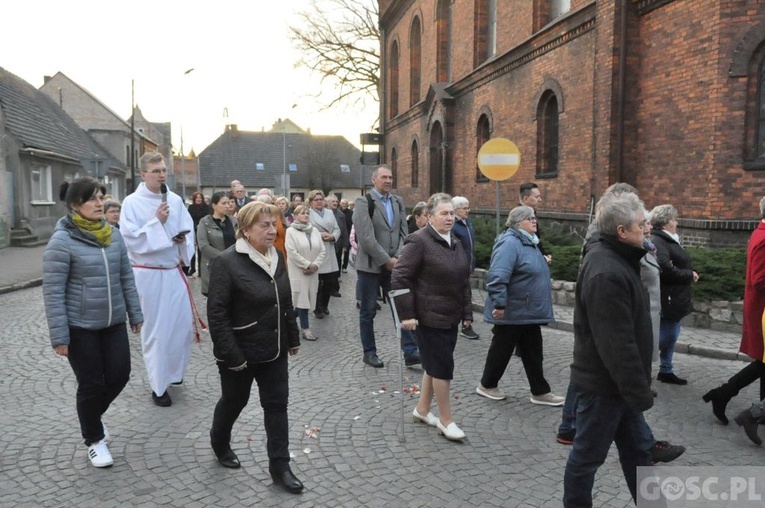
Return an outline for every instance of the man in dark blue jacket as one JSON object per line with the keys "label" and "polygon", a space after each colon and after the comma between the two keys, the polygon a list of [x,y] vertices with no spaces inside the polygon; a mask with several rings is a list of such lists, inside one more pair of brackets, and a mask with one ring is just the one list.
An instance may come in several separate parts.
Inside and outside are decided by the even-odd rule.
{"label": "man in dark blue jacket", "polygon": [[586,254],[577,282],[574,316],[574,358],[571,367],[571,381],[577,389],[577,430],[564,475],[564,507],[592,507],[592,486],[596,471],[605,460],[612,443],[616,443],[623,472],[632,496],[635,501],[637,467],[652,465],[651,454],[640,438],[643,425],[643,412],[652,407],[653,401],[650,385],[653,342],[648,294],[640,278],[640,260],[645,254],[643,247],[645,220],[642,203],[635,194],[628,193],[618,196],[606,195],[598,202],[595,222],[601,241]]}

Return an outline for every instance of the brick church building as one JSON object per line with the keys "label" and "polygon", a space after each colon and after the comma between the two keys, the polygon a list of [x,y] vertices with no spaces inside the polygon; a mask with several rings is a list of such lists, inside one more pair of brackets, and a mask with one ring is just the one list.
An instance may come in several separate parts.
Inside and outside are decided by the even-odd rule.
{"label": "brick church building", "polygon": [[514,141],[521,151],[521,166],[517,174],[501,184],[503,210],[517,204],[517,186],[524,181],[537,181],[545,199],[539,216],[556,221],[583,221],[606,186],[622,180],[635,185],[648,208],[670,202],[680,211],[682,234],[688,243],[711,245],[742,244],[759,219],[758,203],[765,189],[765,0],[379,0],[382,44],[381,151],[383,160],[394,168],[397,191],[411,204],[440,190],[469,197],[473,208],[494,209],[496,184],[483,178],[476,165],[476,152],[486,140],[500,136]]}

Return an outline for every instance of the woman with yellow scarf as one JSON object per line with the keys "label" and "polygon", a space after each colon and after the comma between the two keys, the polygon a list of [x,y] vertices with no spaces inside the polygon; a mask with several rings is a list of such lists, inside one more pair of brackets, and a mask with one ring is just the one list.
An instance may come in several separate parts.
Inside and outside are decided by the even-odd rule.
{"label": "woman with yellow scarf", "polygon": [[109,467],[114,463],[107,445],[110,436],[102,422],[102,416],[127,383],[131,368],[126,321],[128,315],[133,333],[140,332],[143,317],[126,248],[119,231],[106,222],[103,211],[104,185],[92,178],[86,177],[61,185],[60,198],[66,203],[69,213],[59,221],[44,252],[43,263],[43,292],[51,343],[56,354],[67,357],[77,380],[76,403],[81,432],[88,450],[88,457],[94,467]]}

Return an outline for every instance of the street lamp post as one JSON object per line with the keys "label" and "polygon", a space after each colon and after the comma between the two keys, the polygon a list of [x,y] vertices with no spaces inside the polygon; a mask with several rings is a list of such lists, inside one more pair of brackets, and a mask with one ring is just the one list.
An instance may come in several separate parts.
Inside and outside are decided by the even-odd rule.
{"label": "street lamp post", "polygon": [[[182,184],[182,196],[185,203],[186,197],[186,179],[185,160],[185,156],[183,142],[184,144],[183,135],[183,131],[182,118],[180,132],[181,136],[181,162]],[[195,68],[190,68],[184,72],[184,76],[189,75]]]}
{"label": "street lamp post", "polygon": [[283,171],[282,190],[287,198],[290,199],[289,192],[289,186],[287,180],[286,150],[286,137],[285,126],[282,122],[281,131],[282,129],[283,147]]}

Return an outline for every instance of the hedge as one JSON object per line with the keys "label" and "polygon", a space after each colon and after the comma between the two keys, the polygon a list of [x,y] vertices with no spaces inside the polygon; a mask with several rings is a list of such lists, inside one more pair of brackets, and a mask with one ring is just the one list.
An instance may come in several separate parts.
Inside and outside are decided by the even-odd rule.
{"label": "hedge", "polygon": [[[693,301],[738,301],[743,299],[746,263],[746,248],[710,248],[688,247],[694,268],[700,275],[699,281],[693,285]],[[547,252],[552,255],[551,275],[554,280],[576,281],[578,273],[582,241],[581,237],[561,230],[543,226],[543,244]],[[471,218],[476,229],[476,258],[478,268],[488,268],[496,229],[495,220],[479,216]]]}

